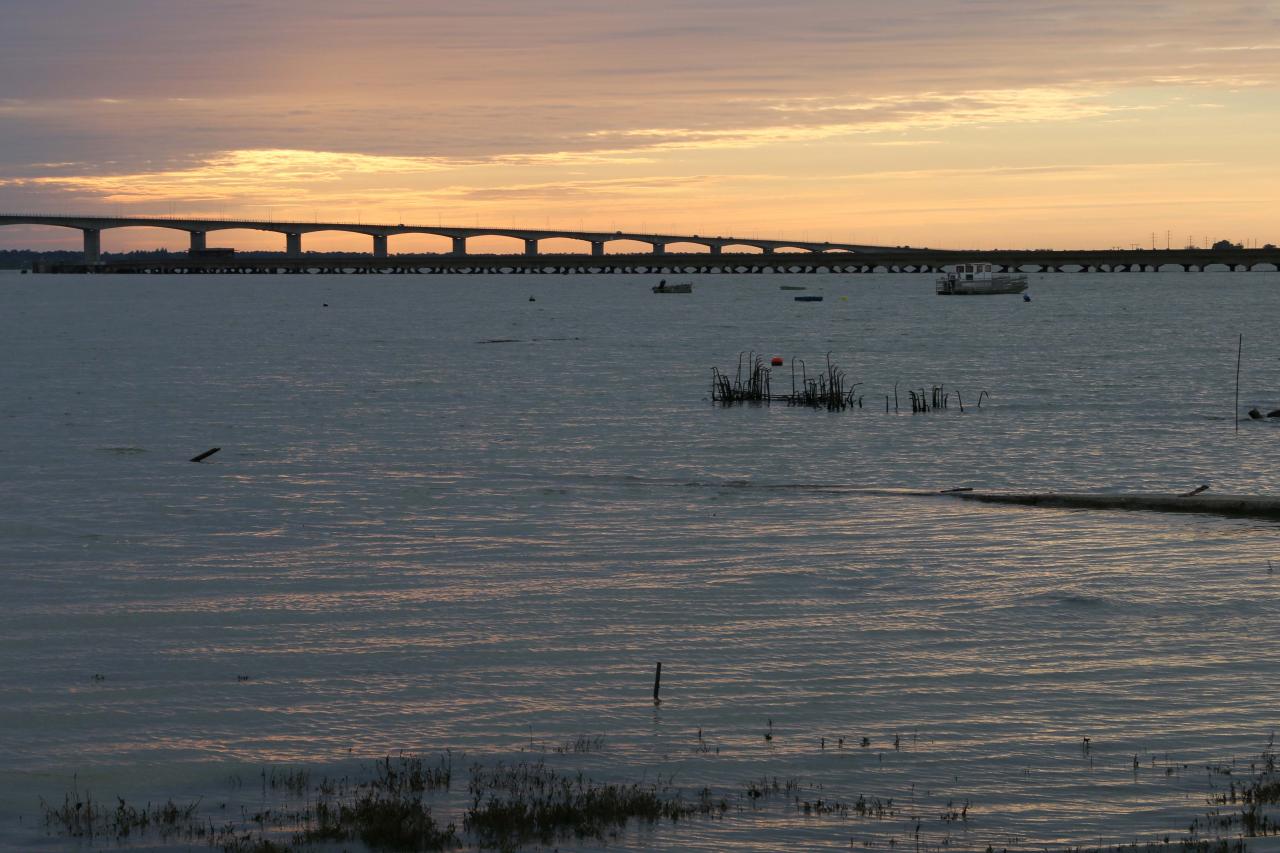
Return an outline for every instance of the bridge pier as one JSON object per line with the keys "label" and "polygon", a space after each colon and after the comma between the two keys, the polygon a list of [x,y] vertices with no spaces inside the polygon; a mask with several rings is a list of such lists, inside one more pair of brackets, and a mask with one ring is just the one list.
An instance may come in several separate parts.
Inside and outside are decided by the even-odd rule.
{"label": "bridge pier", "polygon": [[538,239],[534,238],[524,238],[524,254],[527,256],[536,256],[538,253]]}
{"label": "bridge pier", "polygon": [[466,246],[467,238],[462,236],[456,236],[452,238],[453,245],[452,252],[453,255],[467,255],[467,250]]}
{"label": "bridge pier", "polygon": [[190,232],[190,251],[192,253],[205,250],[207,247],[207,233],[203,231],[193,231]]}
{"label": "bridge pier", "polygon": [[84,262],[87,264],[95,264],[101,261],[101,229],[82,228],[83,236],[83,248]]}
{"label": "bridge pier", "polygon": [[711,244],[709,247],[710,254],[714,255],[718,255],[722,254],[723,245],[717,244]]}
{"label": "bridge pier", "polygon": [[655,241],[651,243],[653,248],[652,250],[653,254],[665,254],[666,244],[667,243]]}
{"label": "bridge pier", "polygon": [[286,256],[293,258],[302,257],[302,252],[301,233],[286,233]]}
{"label": "bridge pier", "polygon": [[767,246],[762,248],[762,254],[774,254],[774,248]]}
{"label": "bridge pier", "polygon": [[604,241],[591,241],[591,252],[592,256],[604,256]]}
{"label": "bridge pier", "polygon": [[377,258],[384,258],[388,257],[388,236],[384,234],[382,235],[376,234],[371,236],[373,237],[373,256]]}

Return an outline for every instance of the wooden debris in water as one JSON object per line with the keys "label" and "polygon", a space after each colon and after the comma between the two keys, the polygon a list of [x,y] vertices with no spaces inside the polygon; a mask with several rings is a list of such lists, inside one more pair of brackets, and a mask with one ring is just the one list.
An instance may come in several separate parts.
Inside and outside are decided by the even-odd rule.
{"label": "wooden debris in water", "polygon": [[1134,510],[1201,513],[1251,518],[1280,519],[1280,498],[1250,495],[1218,495],[1170,493],[1005,493],[970,491],[962,493],[947,492],[958,498],[980,502],[1051,508],[1109,510]]}

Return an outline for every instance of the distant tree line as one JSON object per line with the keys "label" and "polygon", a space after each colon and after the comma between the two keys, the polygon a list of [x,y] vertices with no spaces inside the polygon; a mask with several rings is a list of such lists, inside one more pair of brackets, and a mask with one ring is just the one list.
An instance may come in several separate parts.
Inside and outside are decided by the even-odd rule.
{"label": "distant tree line", "polygon": [[[47,250],[9,249],[0,251],[0,269],[30,269],[34,261],[39,260],[53,262],[77,263],[83,259],[83,252],[79,250]],[[103,253],[102,258],[135,258],[139,259],[162,258],[182,253],[172,253],[164,249],[142,250],[120,253]]]}
{"label": "distant tree line", "polygon": [[[1213,244],[1211,248],[1214,250],[1235,250],[1245,248],[1242,243],[1234,243],[1229,240],[1224,239]],[[1276,244],[1268,243],[1260,248],[1267,249],[1276,249]]]}

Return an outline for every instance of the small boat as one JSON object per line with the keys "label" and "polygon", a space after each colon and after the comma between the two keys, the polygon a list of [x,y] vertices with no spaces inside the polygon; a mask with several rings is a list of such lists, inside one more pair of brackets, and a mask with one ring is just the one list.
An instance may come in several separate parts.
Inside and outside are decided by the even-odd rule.
{"label": "small boat", "polygon": [[1019,294],[1027,289],[1027,274],[994,272],[990,263],[956,264],[954,270],[945,272],[936,279],[936,294],[941,295],[980,295]]}
{"label": "small boat", "polygon": [[652,287],[652,293],[692,293],[693,287],[692,283],[687,282],[676,284],[667,284],[664,279],[657,285]]}
{"label": "small boat", "polygon": [[804,296],[795,296],[794,300],[798,302],[819,302],[823,301],[823,296],[817,295],[808,295]]}
{"label": "small boat", "polygon": [[802,291],[808,288],[804,286],[786,285],[782,285],[779,289],[786,291]]}

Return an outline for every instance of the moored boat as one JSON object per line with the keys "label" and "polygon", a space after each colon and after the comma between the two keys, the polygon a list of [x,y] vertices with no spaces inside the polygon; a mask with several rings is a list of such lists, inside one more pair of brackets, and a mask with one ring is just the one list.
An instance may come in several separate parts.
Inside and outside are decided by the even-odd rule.
{"label": "moored boat", "polygon": [[991,263],[968,263],[955,265],[954,269],[945,272],[936,279],[936,294],[941,295],[980,295],[1019,294],[1027,289],[1027,275],[1022,273],[994,272]]}
{"label": "moored boat", "polygon": [[658,285],[652,287],[652,293],[692,293],[693,285],[689,282],[674,284],[667,284],[666,280],[662,280]]}

